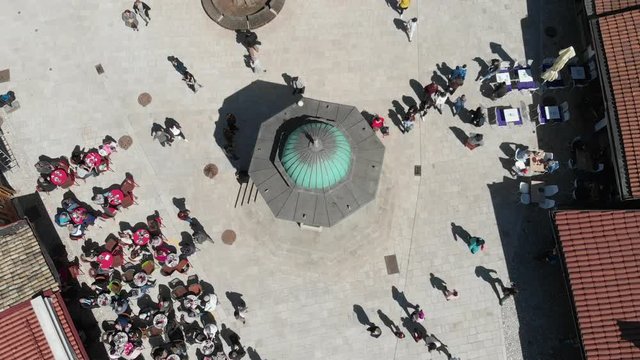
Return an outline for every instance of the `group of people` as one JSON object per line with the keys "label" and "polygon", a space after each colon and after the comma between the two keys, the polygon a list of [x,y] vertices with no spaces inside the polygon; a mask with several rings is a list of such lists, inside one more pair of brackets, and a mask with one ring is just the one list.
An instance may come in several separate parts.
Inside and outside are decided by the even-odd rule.
{"label": "group of people", "polygon": [[92,176],[97,176],[103,172],[111,169],[111,154],[117,151],[118,145],[116,141],[108,135],[97,148],[86,150],[77,146],[73,150],[70,159],[64,156],[54,159],[44,157],[33,166],[40,175],[37,180],[36,191],[43,192],[49,192],[54,190],[59,187],[63,188],[67,188],[76,183],[76,179],[85,179]]}
{"label": "group of people", "polygon": [[225,118],[225,125],[222,131],[224,141],[223,150],[228,157],[233,160],[239,160],[235,151],[235,141],[236,135],[240,128],[236,125],[237,119],[235,115],[231,113],[228,113]]}
{"label": "group of people", "polygon": [[261,44],[256,33],[250,30],[246,29],[246,30],[236,30],[238,41],[247,49],[248,53],[246,60],[247,65],[252,68],[254,73],[263,73],[267,71],[264,67],[258,55],[259,53],[259,46]]}
{"label": "group of people", "polygon": [[188,143],[188,141],[182,130],[181,126],[175,119],[169,118],[165,118],[165,125],[164,127],[158,124],[153,125],[151,134],[154,140],[158,140],[158,141],[162,147],[171,146],[176,139],[181,139]]}
{"label": "group of people", "polygon": [[200,88],[204,86],[198,83],[193,74],[189,72],[187,68],[181,60],[174,56],[168,56],[168,60],[172,65],[177,72],[182,76],[182,81],[184,81],[188,88],[192,90],[195,94],[197,92],[199,87]]}
{"label": "group of people", "polygon": [[141,17],[145,23],[147,27],[150,21],[150,16],[149,12],[151,9],[148,5],[140,0],[135,0],[132,7],[133,11],[126,9],[122,14],[122,19],[127,27],[131,28],[134,31],[139,31],[138,27],[139,23],[137,19],[137,15]]}

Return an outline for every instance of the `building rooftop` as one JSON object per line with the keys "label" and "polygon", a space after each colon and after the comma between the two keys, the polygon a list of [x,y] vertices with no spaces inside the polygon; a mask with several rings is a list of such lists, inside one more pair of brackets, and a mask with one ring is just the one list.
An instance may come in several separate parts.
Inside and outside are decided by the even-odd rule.
{"label": "building rooftop", "polygon": [[588,360],[640,358],[640,349],[637,345],[640,341],[640,323],[637,318],[640,313],[640,243],[637,238],[640,231],[640,211],[613,210],[609,211],[573,211],[558,211],[554,215],[558,238],[562,249],[584,351]]}
{"label": "building rooftop", "polygon": [[0,228],[0,311],[4,310],[15,304],[31,299],[34,295],[46,290],[58,291],[58,284],[32,229],[27,221],[23,220]]}

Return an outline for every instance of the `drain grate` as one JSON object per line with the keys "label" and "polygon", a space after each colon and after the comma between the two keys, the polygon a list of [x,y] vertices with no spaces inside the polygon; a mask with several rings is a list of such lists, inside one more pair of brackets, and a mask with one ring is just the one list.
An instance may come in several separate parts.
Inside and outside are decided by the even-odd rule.
{"label": "drain grate", "polygon": [[414,168],[414,175],[417,176],[421,176],[421,165],[415,165]]}
{"label": "drain grate", "polygon": [[394,253],[393,255],[389,255],[384,257],[388,275],[395,274],[399,273],[399,269],[396,255]]}
{"label": "drain grate", "polygon": [[98,74],[103,74],[104,72],[103,66],[101,64],[97,64],[95,67]]}

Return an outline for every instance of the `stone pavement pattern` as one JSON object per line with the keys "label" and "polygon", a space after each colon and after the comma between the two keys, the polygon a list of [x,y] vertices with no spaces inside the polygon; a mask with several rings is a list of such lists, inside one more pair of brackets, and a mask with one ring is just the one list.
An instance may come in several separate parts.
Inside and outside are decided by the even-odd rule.
{"label": "stone pavement pattern", "polygon": [[[383,327],[376,313],[379,308],[398,325],[404,313],[391,296],[391,286],[397,286],[411,303],[419,303],[428,315],[424,326],[448,345],[451,352],[463,359],[521,359],[516,331],[503,337],[503,309],[509,313],[508,323],[516,322],[511,301],[501,309],[490,287],[473,273],[478,264],[496,270],[500,278],[508,280],[487,183],[500,182],[505,174],[498,160],[500,142],[511,142],[535,145],[534,125],[526,124],[518,128],[483,127],[486,145],[471,152],[460,144],[448,127],[457,126],[468,132],[474,130],[444,110],[443,116],[432,111],[410,134],[402,135],[395,126],[384,140],[387,152],[377,199],[341,223],[320,233],[300,231],[296,224],[275,220],[263,200],[234,209],[237,186],[233,168],[211,136],[225,98],[257,79],[243,64],[244,48],[235,42],[235,34],[215,25],[196,2],[150,2],[152,23],[136,32],[124,26],[119,16],[131,1],[88,3],[81,1],[26,1],[4,3],[5,46],[0,49],[0,68],[11,68],[11,83],[0,84],[0,91],[15,90],[22,108],[7,117],[3,128],[21,166],[6,176],[19,193],[32,193],[37,175],[32,167],[39,155],[69,155],[74,145],[93,146],[105,135],[132,135],[134,146],[113,156],[115,170],[72,189],[81,200],[89,200],[92,186],[106,187],[122,180],[128,170],[141,186],[136,192],[140,202],[90,234],[97,242],[116,229],[118,221],[138,222],[157,208],[167,222],[166,234],[176,240],[188,228],[177,220],[171,198],[184,196],[190,209],[216,241],[193,256],[194,272],[214,286],[222,302],[215,317],[239,333],[245,346],[253,346],[263,359],[444,359],[408,338],[397,341],[385,326],[381,339],[370,338],[353,313],[353,304],[361,304],[371,320]],[[417,97],[408,82],[412,78],[425,85],[438,63],[470,65],[467,82],[455,95],[467,94],[467,107],[488,103],[473,81],[478,70],[473,57],[491,58],[489,42],[500,43],[515,59],[524,59],[520,22],[527,12],[525,1],[496,1],[415,2],[404,18],[418,16],[420,20],[413,44],[394,26],[395,13],[382,1],[359,0],[347,2],[328,0],[320,1],[288,1],[279,18],[257,32],[263,44],[259,54],[268,71],[260,79],[282,84],[281,72],[303,77],[309,97],[353,105],[359,109],[386,116],[393,100],[401,101],[403,96]],[[167,116],[177,119],[189,140],[163,149],[148,134],[153,122],[162,123]],[[472,256],[462,242],[451,239],[451,221],[488,240],[488,251]],[[170,54],[179,57],[204,87],[192,95],[166,59]],[[246,326],[235,321],[224,291],[242,292],[250,310]],[[428,283],[431,272],[460,291],[461,298],[450,303]],[[396,253],[401,273],[387,276],[383,256]],[[42,198],[53,215],[64,193],[59,190]],[[218,240],[224,229],[235,229],[239,237],[231,247]],[[213,181],[202,175],[203,165],[214,162],[221,171]],[[137,96],[146,91],[154,98],[146,108],[137,104]],[[496,103],[518,105],[520,97],[516,95]],[[69,254],[79,255],[79,244],[70,244]],[[414,177],[413,166],[422,165],[422,177]],[[102,64],[106,73],[98,75],[93,66]]]}

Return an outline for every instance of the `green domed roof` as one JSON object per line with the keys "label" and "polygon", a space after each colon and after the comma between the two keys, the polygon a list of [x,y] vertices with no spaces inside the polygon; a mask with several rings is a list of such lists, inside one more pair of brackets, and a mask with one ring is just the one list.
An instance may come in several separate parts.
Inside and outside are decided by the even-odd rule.
{"label": "green domed roof", "polygon": [[303,125],[294,130],[287,138],[280,157],[284,169],[297,186],[308,189],[326,189],[332,187],[345,178],[350,169],[352,149],[348,140],[343,132],[331,124],[320,122],[312,122]]}

